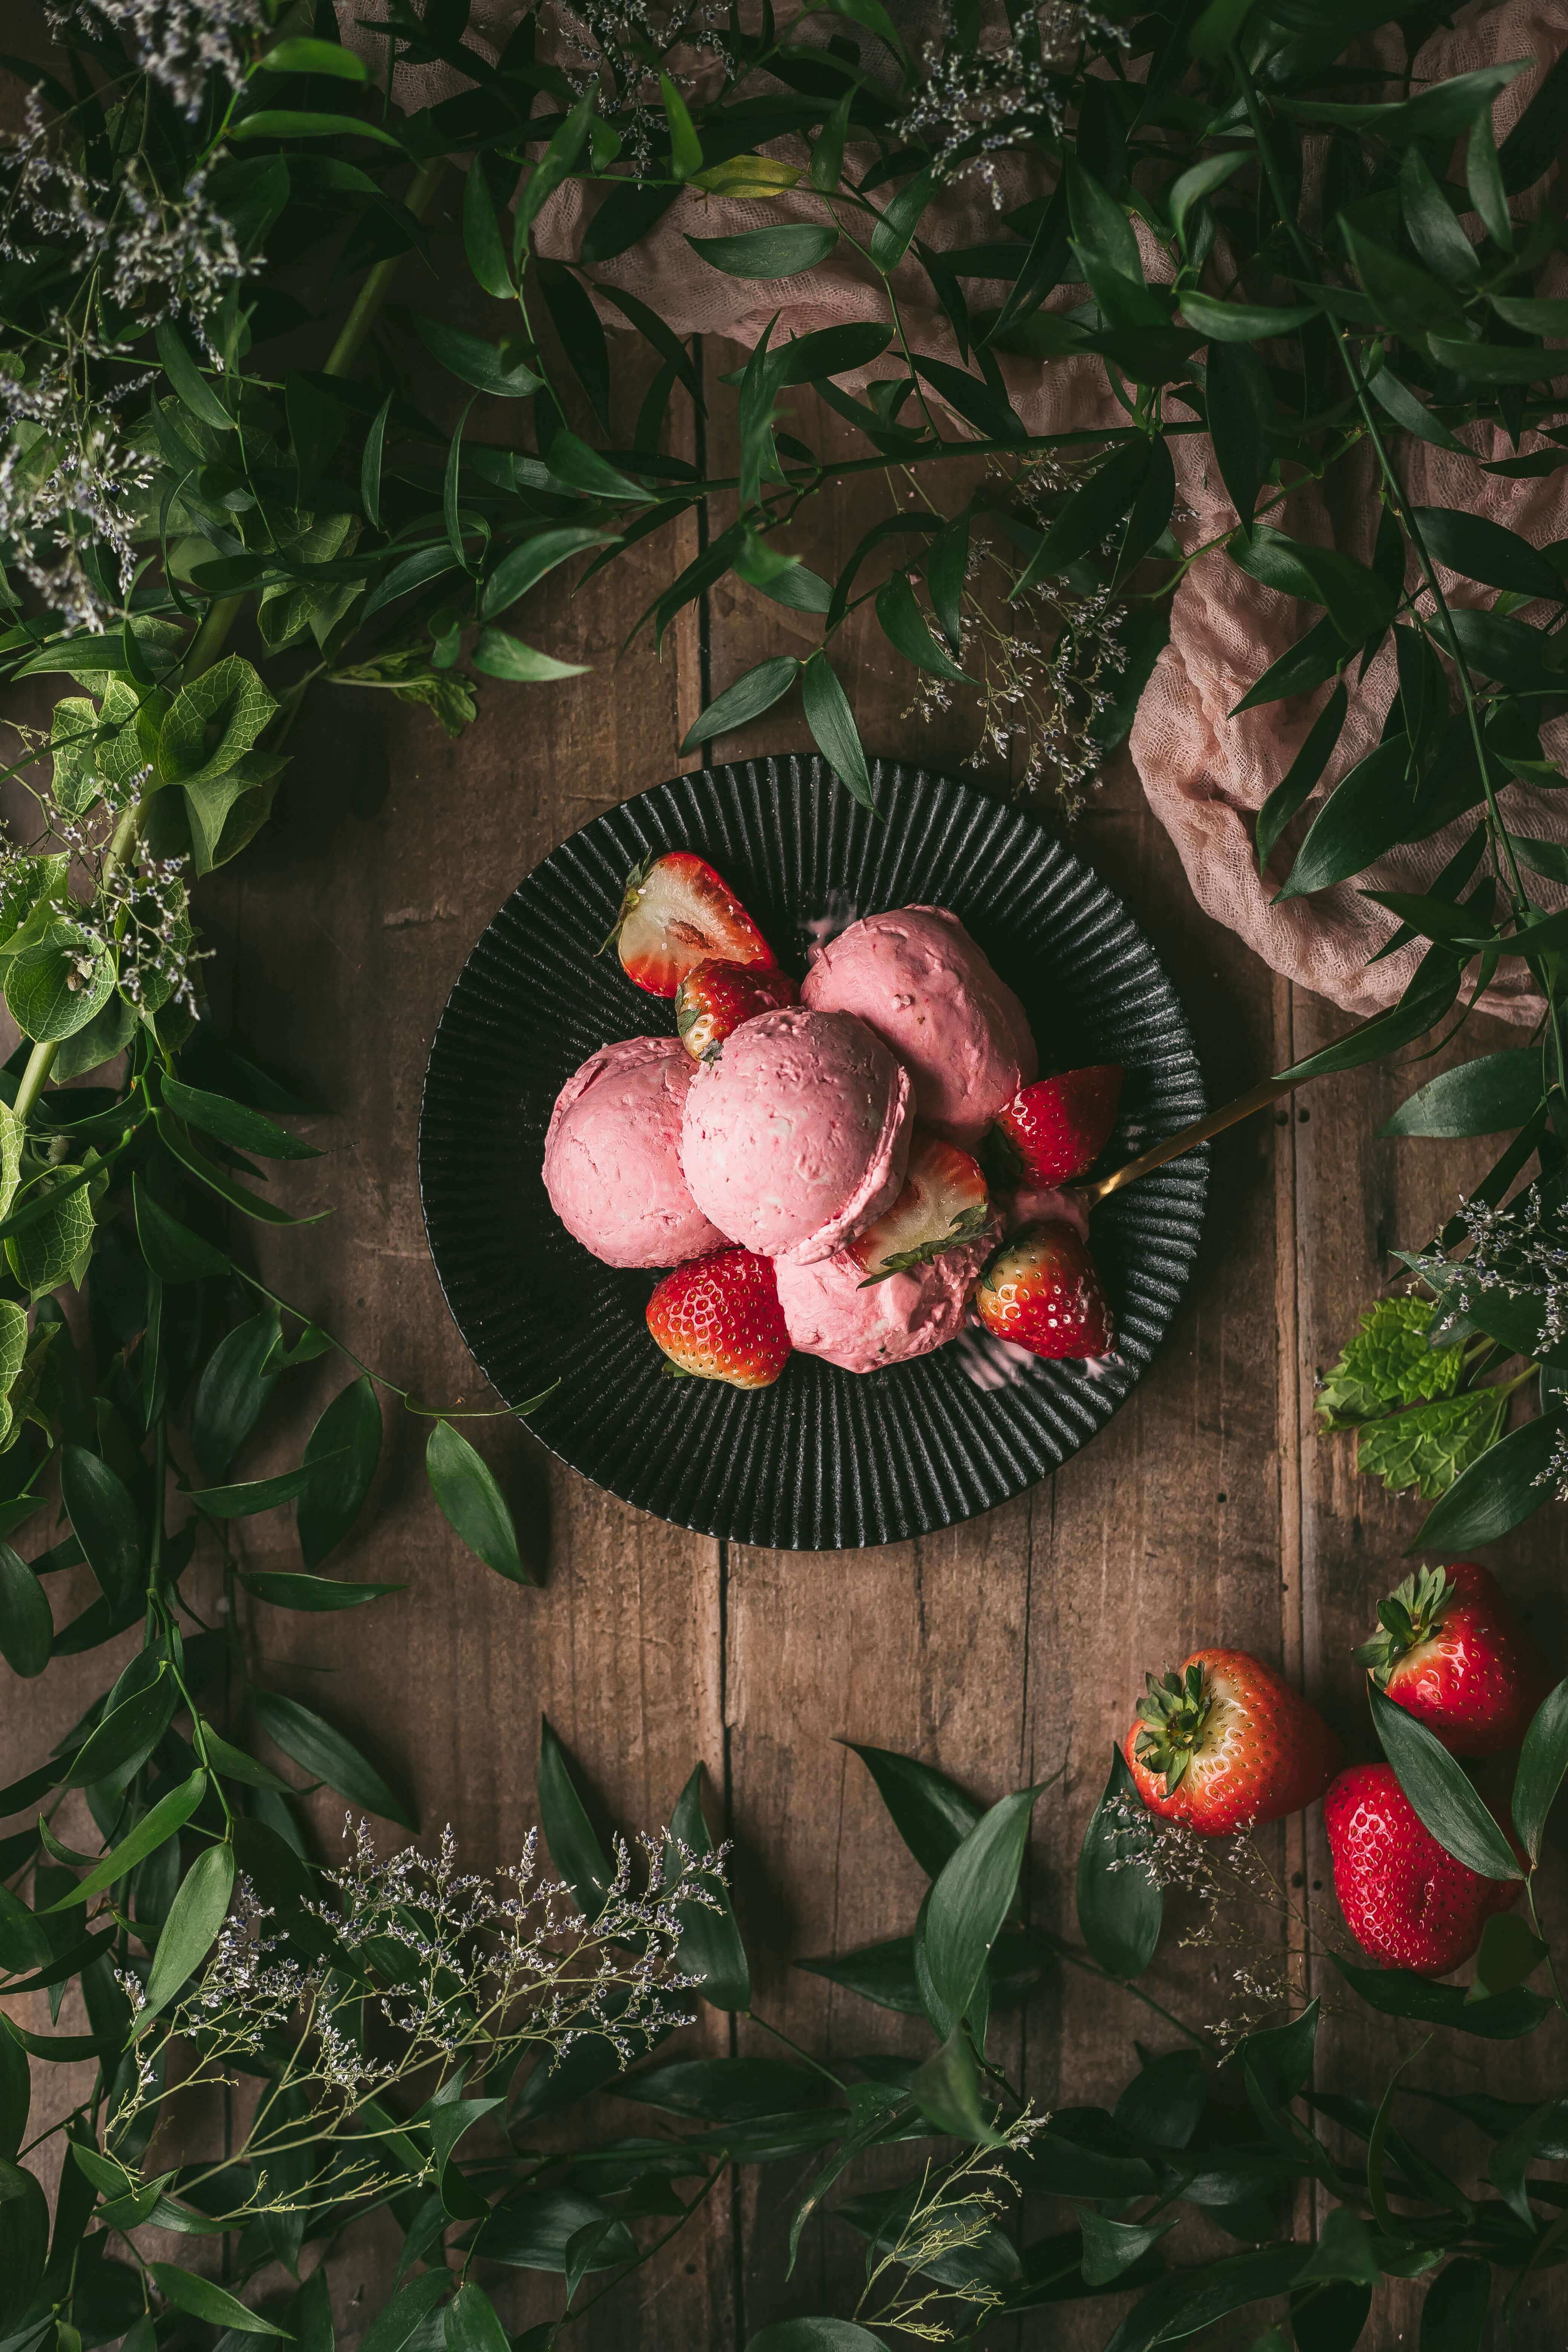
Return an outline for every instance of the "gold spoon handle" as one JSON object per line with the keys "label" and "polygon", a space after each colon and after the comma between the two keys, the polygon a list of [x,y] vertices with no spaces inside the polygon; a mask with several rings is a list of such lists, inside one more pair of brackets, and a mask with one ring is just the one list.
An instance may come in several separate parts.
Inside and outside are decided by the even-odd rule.
{"label": "gold spoon handle", "polygon": [[1071,1187],[1091,1208],[1112,1193],[1267,1107],[1302,1082],[1300,1077],[1268,1078],[1210,1115],[1166,1138],[1124,1167],[1099,1180]]}

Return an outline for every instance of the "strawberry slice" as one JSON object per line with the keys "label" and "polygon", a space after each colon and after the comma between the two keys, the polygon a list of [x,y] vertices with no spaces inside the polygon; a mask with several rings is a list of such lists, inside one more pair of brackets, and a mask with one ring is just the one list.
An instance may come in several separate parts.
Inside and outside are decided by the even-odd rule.
{"label": "strawberry slice", "polygon": [[623,967],[635,983],[654,995],[673,998],[685,973],[703,958],[721,958],[744,965],[774,965],[775,959],[754,922],[715,869],[692,852],[672,851],[646,860],[629,874],[617,921],[605,946],[616,942]]}
{"label": "strawberry slice", "polygon": [[924,1131],[918,1133],[911,1149],[904,1187],[892,1205],[849,1245],[847,1253],[864,1271],[862,1288],[919,1265],[958,1245],[984,1228],[991,1215],[987,1183],[976,1160],[959,1148]]}
{"label": "strawberry slice", "polygon": [[1019,1091],[996,1116],[986,1139],[987,1157],[1001,1187],[1058,1185],[1085,1174],[1108,1142],[1114,1124],[1124,1076],[1121,1065],[1094,1066],[1043,1078]]}
{"label": "strawberry slice", "polygon": [[669,1360],[667,1369],[672,1375],[722,1381],[743,1389],[763,1388],[777,1381],[792,1350],[771,1260],[742,1249],[731,1247],[688,1261],[666,1275],[654,1290],[646,1311],[648,1329]]}
{"label": "strawberry slice", "polygon": [[799,997],[795,982],[777,969],[710,957],[689,968],[679,983],[675,1000],[677,1031],[689,1054],[698,1060],[711,1059],[726,1037],[745,1022],[764,1012],[795,1006]]}
{"label": "strawberry slice", "polygon": [[1064,1222],[1045,1222],[1029,1226],[998,1250],[983,1271],[974,1301],[981,1321],[990,1332],[1044,1360],[1089,1359],[1108,1353],[1113,1339],[1113,1318],[1088,1246],[1074,1227]]}

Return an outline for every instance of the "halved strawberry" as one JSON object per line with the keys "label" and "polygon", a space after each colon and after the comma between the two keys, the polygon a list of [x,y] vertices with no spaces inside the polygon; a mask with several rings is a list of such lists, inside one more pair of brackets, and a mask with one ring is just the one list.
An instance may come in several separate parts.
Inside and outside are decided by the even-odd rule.
{"label": "halved strawberry", "polygon": [[716,870],[694,853],[673,851],[649,858],[630,873],[616,923],[605,946],[616,942],[623,967],[636,984],[656,996],[673,997],[685,972],[704,958],[721,958],[744,965],[774,965],[774,957],[756,925]]}
{"label": "halved strawberry", "polygon": [[1108,1353],[1113,1339],[1113,1319],[1088,1246],[1075,1228],[1064,1222],[1045,1222],[1029,1226],[996,1252],[982,1274],[974,1302],[982,1323],[992,1333],[1043,1359],[1089,1359]]}
{"label": "halved strawberry", "polygon": [[991,1215],[988,1189],[980,1166],[968,1153],[931,1134],[920,1131],[911,1148],[904,1186],[892,1206],[849,1244],[847,1253],[865,1272],[864,1287],[929,1261],[982,1231]]}
{"label": "halved strawberry", "polygon": [[745,1022],[764,1012],[795,1005],[799,992],[794,980],[774,967],[739,963],[726,959],[708,958],[688,969],[677,988],[675,1003],[677,1031],[689,1054],[700,1060],[712,1057],[725,1038]]}
{"label": "halved strawberry", "polygon": [[986,1156],[999,1184],[1009,1186],[1058,1185],[1085,1174],[1104,1148],[1114,1126],[1124,1075],[1121,1066],[1105,1065],[1054,1075],[1023,1088],[998,1112],[986,1139]]}
{"label": "halved strawberry", "polygon": [[667,1369],[675,1374],[722,1381],[743,1389],[759,1389],[776,1381],[792,1350],[770,1259],[732,1247],[687,1261],[666,1275],[656,1287],[646,1311],[649,1331],[670,1361]]}

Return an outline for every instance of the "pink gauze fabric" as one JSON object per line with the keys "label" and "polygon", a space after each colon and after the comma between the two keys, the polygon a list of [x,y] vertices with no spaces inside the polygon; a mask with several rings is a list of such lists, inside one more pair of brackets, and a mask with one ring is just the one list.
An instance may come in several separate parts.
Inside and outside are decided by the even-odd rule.
{"label": "pink gauze fabric", "polygon": [[[1339,779],[1377,741],[1396,681],[1388,646],[1350,687],[1351,711],[1321,782],[1259,876],[1254,846],[1254,816],[1289,766],[1331,689],[1228,717],[1248,686],[1318,618],[1316,610],[1254,583],[1215,548],[1194,562],[1173,598],[1171,639],[1139,704],[1130,748],[1150,803],[1173,840],[1198,902],[1281,973],[1360,1016],[1383,1009],[1400,995],[1421,952],[1415,944],[1369,966],[1395,925],[1363,891],[1426,888],[1476,824],[1473,813],[1423,843],[1394,851],[1352,882],[1279,905],[1270,903],[1312,816]],[[706,265],[685,236],[729,235],[793,218],[820,219],[818,204],[789,194],[764,205],[686,192],[638,246],[595,273],[646,301],[680,335],[719,335],[750,349],[773,320],[773,341],[887,312],[878,275],[847,242],[809,275],[772,282],[736,280]],[[1500,143],[1568,40],[1568,0],[1508,0],[1502,6],[1470,5],[1422,47],[1414,68],[1418,84],[1501,61],[1531,60],[1499,100],[1493,121]],[[1568,471],[1522,479],[1484,474],[1466,459],[1394,433],[1394,457],[1412,504],[1472,508],[1539,544],[1568,536]],[[1000,362],[1016,411],[1034,435],[1125,422],[1097,358],[1038,362],[1004,354]],[[1379,512],[1373,459],[1361,452],[1336,471],[1333,507],[1316,485],[1297,490],[1268,519],[1298,538],[1369,557]],[[976,175],[957,181],[925,215],[921,233],[934,247],[963,248],[995,237],[997,204],[1017,205],[1042,187],[1021,158],[1001,158],[996,197]],[[1176,437],[1177,535],[1190,551],[1235,522],[1205,436]],[[955,337],[918,261],[905,261],[894,279],[908,339],[916,352],[956,362]],[[1568,844],[1568,796],[1512,782],[1503,809],[1513,832]],[[574,255],[597,194],[570,182],[541,215],[534,243],[544,254]],[[1543,1009],[1524,965],[1506,958],[1485,1004],[1509,1020],[1532,1023]],[[462,87],[444,68],[399,69],[397,98],[407,109],[430,104]],[[520,12],[479,0],[468,38],[492,58]],[[373,63],[384,60],[384,43],[343,6],[342,36]],[[1466,427],[1465,438],[1483,459],[1513,454],[1492,427]],[[1452,603],[1487,604],[1490,594],[1444,572],[1438,576]],[[1170,275],[1167,257],[1137,224],[1150,278]],[[1556,761],[1568,745],[1568,720],[1543,730],[1545,751]],[[1082,285],[1058,288],[1048,307],[1068,310],[1088,296]],[[1564,892],[1532,877],[1531,895],[1549,908],[1563,903]],[[995,288],[972,279],[964,290],[976,308],[996,300]],[[799,163],[797,141],[763,151]],[[626,328],[619,310],[601,303],[606,327]],[[901,364],[883,360],[869,373],[901,373]],[[1527,432],[1524,452],[1552,446]]]}

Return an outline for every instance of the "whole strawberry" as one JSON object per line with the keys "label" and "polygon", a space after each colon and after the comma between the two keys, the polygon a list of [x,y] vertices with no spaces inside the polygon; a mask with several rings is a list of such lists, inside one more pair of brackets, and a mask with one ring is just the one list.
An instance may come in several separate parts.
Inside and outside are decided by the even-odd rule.
{"label": "whole strawberry", "polygon": [[689,1260],[667,1274],[657,1286],[647,1308],[647,1327],[676,1374],[721,1381],[743,1389],[766,1388],[777,1380],[792,1350],[770,1260],[744,1250],[731,1247]]}
{"label": "whole strawberry", "polygon": [[1056,1186],[1085,1174],[1104,1148],[1114,1126],[1124,1075],[1121,1066],[1104,1065],[1047,1076],[1023,1088],[996,1114],[986,1140],[986,1157],[999,1188]]}
{"label": "whole strawberry", "polygon": [[1042,1359],[1087,1359],[1103,1356],[1112,1346],[1115,1325],[1087,1244],[1072,1225],[1058,1220],[1032,1224],[1000,1247],[983,1271],[975,1297],[976,1312],[987,1330]]}
{"label": "whole strawberry", "polygon": [[1483,1758],[1519,1747],[1552,1681],[1492,1574],[1477,1562],[1458,1561],[1413,1573],[1379,1605],[1380,1632],[1353,1653],[1388,1697],[1419,1717],[1444,1745],[1458,1756]]}
{"label": "whole strawberry", "polygon": [[644,860],[628,877],[617,921],[604,946],[616,944],[623,967],[636,984],[656,996],[673,997],[685,972],[704,958],[721,958],[743,964],[773,965],[775,959],[756,925],[714,867],[692,852],[673,851]]}
{"label": "whole strawberry", "polygon": [[722,958],[706,958],[685,971],[675,992],[677,1032],[693,1059],[710,1058],[732,1031],[760,1013],[790,1007],[799,1000],[796,983],[775,967],[743,963]]}
{"label": "whole strawberry", "polygon": [[1340,1741],[1320,1715],[1270,1667],[1245,1652],[1212,1648],[1195,1653],[1162,1681],[1147,1676],[1147,1691],[1122,1748],[1143,1801],[1152,1811],[1205,1835],[1226,1835],[1300,1811],[1323,1794],[1343,1758]]}
{"label": "whole strawberry", "polygon": [[1433,1977],[1447,1975],[1476,1951],[1488,1918],[1516,1902],[1522,1882],[1485,1878],[1446,1852],[1418,1818],[1388,1763],[1352,1766],[1335,1781],[1324,1799],[1324,1822],[1331,1855],[1335,1891],[1347,1923],[1364,1950],[1384,1965]]}

